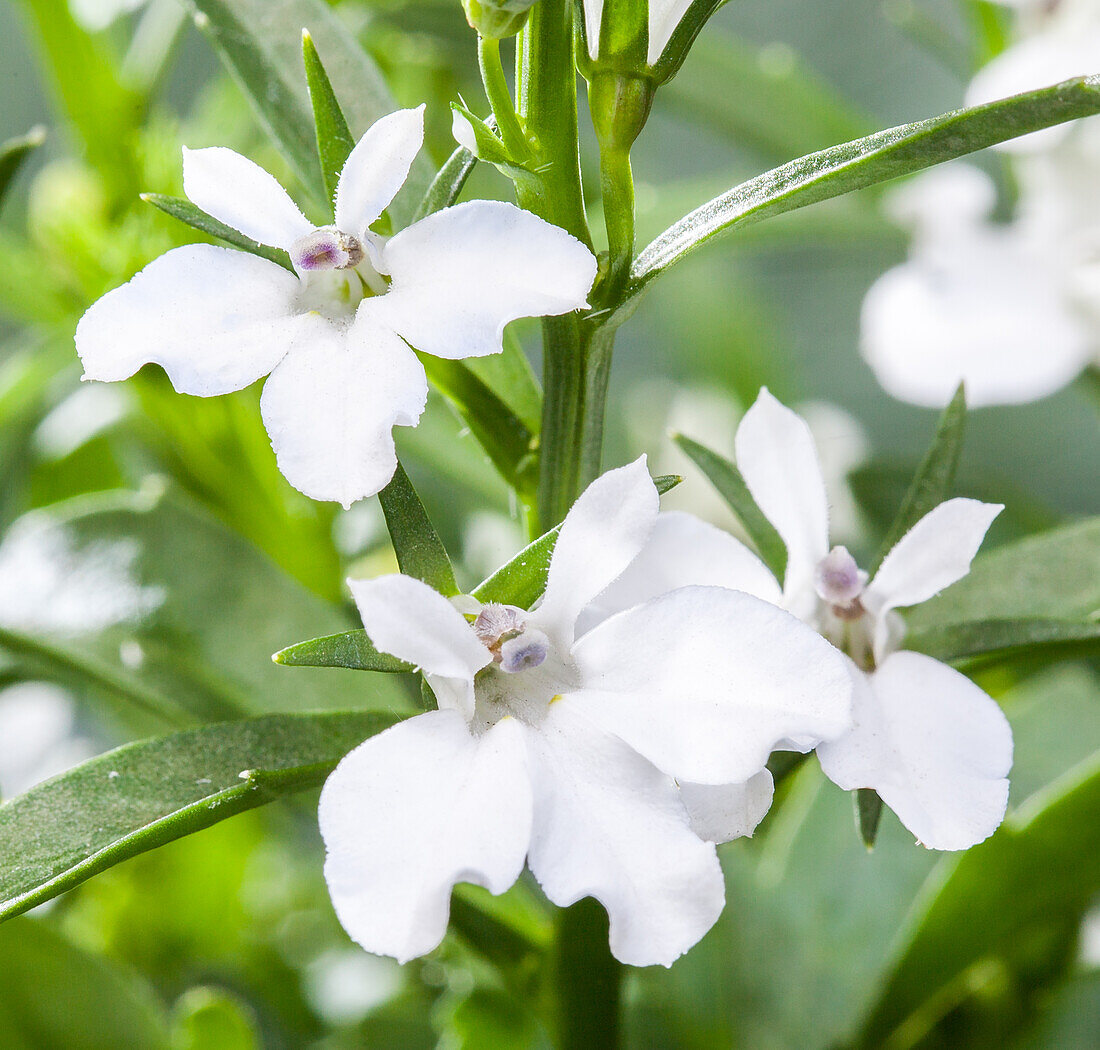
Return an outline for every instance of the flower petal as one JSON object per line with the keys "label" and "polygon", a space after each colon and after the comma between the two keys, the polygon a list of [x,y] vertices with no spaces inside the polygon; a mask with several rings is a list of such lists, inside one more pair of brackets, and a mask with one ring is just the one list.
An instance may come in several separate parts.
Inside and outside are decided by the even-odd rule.
{"label": "flower petal", "polygon": [[491,662],[492,658],[488,650],[477,638],[471,626],[449,601],[425,583],[411,577],[395,574],[372,579],[348,581],[368,635],[378,650],[408,661],[431,675],[468,682],[469,705],[463,714],[472,715],[472,682],[476,672]]}
{"label": "flower petal", "polygon": [[742,783],[759,772],[779,742],[809,736],[818,741],[838,736],[850,726],[850,682],[846,658],[814,631],[783,610],[749,595],[716,587],[685,587],[608,619],[578,641],[572,652],[582,681],[574,697],[590,719],[616,735],[670,776],[698,784]]}
{"label": "flower petal", "polygon": [[610,615],[640,604],[680,587],[691,585],[714,585],[748,593],[777,605],[782,601],[781,589],[769,569],[744,545],[724,531],[686,512],[660,512],[649,539],[642,551],[585,612],[579,629],[581,633]]}
{"label": "flower petal", "polygon": [[724,903],[724,885],[714,846],[699,839],[689,828],[689,819],[674,783],[615,737],[605,734],[580,715],[568,696],[552,704],[540,727],[526,729],[534,792],[534,822],[528,859],[530,867],[551,902],[564,907],[590,895],[604,904],[610,918],[610,946],[614,956],[628,965],[669,965],[698,941],[718,918]]}
{"label": "flower petal", "polygon": [[147,362],[161,365],[178,392],[208,397],[241,389],[271,371],[288,352],[304,322],[295,304],[299,281],[275,263],[241,252],[203,244],[176,248],[154,260],[126,284],[106,294],[89,308],[76,328],[75,342],[88,380],[116,381],[128,378]]}
{"label": "flower petal", "polygon": [[538,626],[565,648],[572,643],[575,623],[581,611],[624,571],[644,547],[658,517],[659,498],[643,456],[631,464],[608,471],[591,483],[577,500],[562,523],[549,568],[547,586],[535,616]]}
{"label": "flower petal", "polygon": [[596,260],[584,245],[562,230],[509,204],[476,200],[437,212],[396,234],[383,247],[378,268],[392,277],[390,291],[378,301],[387,323],[419,350],[444,358],[464,358],[501,352],[505,324],[520,317],[564,314],[587,305],[586,297],[596,273]]}
{"label": "flower petal", "polygon": [[350,936],[368,951],[392,956],[403,962],[429,952],[439,944],[446,931],[452,887],[459,881],[477,883],[497,895],[512,885],[521,872],[531,833],[532,807],[523,736],[516,721],[507,718],[476,739],[456,712],[440,711],[419,715],[367,740],[342,760],[323,787],[318,818],[327,850],[325,876],[337,915]]}
{"label": "flower petal", "polygon": [[260,408],[283,474],[297,488],[313,499],[338,501],[346,508],[359,499],[375,494],[389,482],[397,464],[391,428],[396,425],[415,426],[426,402],[427,388],[423,367],[407,346],[389,330],[376,324],[362,306],[350,330],[333,324],[317,314],[310,315],[314,322],[264,386]]}
{"label": "flower petal", "polygon": [[843,789],[874,788],[907,828],[929,849],[962,850],[987,838],[999,825],[1006,810],[1013,747],[1011,729],[1000,707],[964,675],[924,655],[902,651],[889,656],[871,677],[852,671],[864,683],[856,689],[855,727],[850,733],[817,749],[824,773]]}
{"label": "flower petal", "polygon": [[774,782],[771,774],[766,768],[744,783],[724,785],[702,785],[680,782],[681,798],[690,816],[692,829],[702,840],[720,843],[751,835],[770,808],[774,792]]}
{"label": "flower petal", "polygon": [[762,388],[755,403],[744,416],[735,438],[736,462],[755,501],[774,526],[787,547],[788,559],[784,588],[787,606],[801,618],[810,616],[817,603],[812,581],[815,566],[828,552],[828,502],[814,440],[806,422]]}
{"label": "flower petal", "polygon": [[887,612],[894,608],[911,606],[925,601],[966,575],[991,523],[1003,509],[1003,505],[986,503],[966,498],[955,498],[939,505],[919,520],[888,553],[865,592],[866,602],[878,618],[875,643],[877,655],[881,653],[887,627]]}
{"label": "flower petal", "polygon": [[199,208],[257,242],[290,250],[295,241],[311,232],[314,228],[297,207],[274,177],[256,164],[232,150],[224,147],[212,147],[194,150],[183,148],[184,193]]}
{"label": "flower petal", "polygon": [[594,60],[598,57],[603,10],[603,0],[583,0],[586,33],[590,58]]}
{"label": "flower petal", "polygon": [[650,0],[648,14],[648,46],[647,61],[650,66],[656,64],[687,10],[691,6],[692,0]]}
{"label": "flower petal", "polygon": [[382,213],[405,181],[415,157],[422,145],[424,134],[424,104],[414,109],[399,110],[376,121],[362,136],[348,157],[341,172],[335,196],[335,220],[338,229],[364,240],[369,227]]}

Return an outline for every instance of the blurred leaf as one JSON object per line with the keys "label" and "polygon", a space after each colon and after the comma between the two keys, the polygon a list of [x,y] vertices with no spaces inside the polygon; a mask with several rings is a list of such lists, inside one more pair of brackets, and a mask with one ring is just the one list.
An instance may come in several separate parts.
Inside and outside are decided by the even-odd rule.
{"label": "blurred leaf", "polygon": [[448,598],[459,592],[452,567],[446,551],[403,467],[398,463],[392,479],[378,494],[401,573],[423,581]]}
{"label": "blurred leaf", "polygon": [[718,29],[709,29],[694,41],[690,58],[675,79],[663,88],[658,99],[675,113],[717,132],[736,146],[748,146],[770,162],[779,162],[867,134],[873,124],[802,66],[797,55],[783,45],[756,46]]}
{"label": "blurred leaf", "polygon": [[318,154],[328,202],[334,202],[340,174],[355,144],[326,72],[307,28],[302,31],[302,50],[309,95],[313,110]]}
{"label": "blurred leaf", "polygon": [[[315,130],[302,69],[301,31],[307,27],[339,98],[353,137],[357,140],[373,122],[397,108],[378,70],[337,15],[320,0],[189,0],[204,17],[198,21],[252,103],[262,124],[304,182],[320,198]],[[430,177],[430,166],[423,156],[414,163],[408,181],[388,209],[401,226],[407,222],[424,193]]]}
{"label": "blurred leaf", "polygon": [[173,1012],[171,1043],[172,1050],[261,1050],[262,1046],[258,1032],[244,1004],[219,989],[204,987],[189,989],[176,1003]]}
{"label": "blurred leaf", "polygon": [[197,230],[257,256],[268,260],[292,272],[293,267],[288,253],[282,249],[260,244],[198,208],[188,200],[155,193],[142,193],[141,199]]}
{"label": "blurred leaf", "polygon": [[0,202],[1,204],[13,177],[32,151],[42,144],[45,139],[46,133],[44,127],[36,127],[23,136],[8,139],[0,144]]}
{"label": "blurred leaf", "polygon": [[1044,1003],[1040,1017],[1032,1030],[1021,1034],[1017,1042],[1012,1043],[1013,1050],[1095,1050],[1097,1034],[1100,1030],[1100,969],[1094,968],[1090,971],[1073,976]]}
{"label": "blurred leaf", "polygon": [[469,151],[463,147],[458,147],[438,171],[430,184],[413,217],[414,222],[444,208],[449,207],[456,202],[467,180],[477,163],[477,158]]}
{"label": "blurred leaf", "polygon": [[610,323],[619,323],[632,311],[638,297],[652,279],[718,233],[914,172],[1035,130],[1100,112],[1100,78],[1088,76],[985,105],[894,128],[797,159],[738,186],[700,207],[657,237],[636,257],[624,300]]}
{"label": "blurred leaf", "polygon": [[471,993],[457,1003],[446,1022],[445,1033],[446,1045],[457,1050],[530,1050],[537,1037],[537,1026],[531,1011],[514,997],[498,990],[476,987]]}
{"label": "blurred leaf", "polygon": [[300,666],[333,667],[389,673],[412,672],[416,668],[392,656],[378,651],[370,641],[364,630],[357,630],[296,643],[281,650],[273,655],[274,663],[285,666]]}
{"label": "blurred leaf", "polygon": [[897,959],[865,1022],[857,1047],[879,1047],[910,1025],[922,1032],[949,1007],[980,988],[983,973],[1028,969],[1036,964],[1030,955],[1062,940],[1067,929],[1074,930],[1100,885],[1100,763],[1095,755],[1024,807],[990,839],[959,856],[945,878],[930,884],[904,933]]}
{"label": "blurred leaf", "polygon": [[758,507],[737,467],[724,457],[682,434],[673,434],[672,439],[699,468],[719,493],[740,521],[761,558],[779,581],[783,581],[786,569],[787,555],[785,544],[772,524]]}
{"label": "blurred leaf", "polygon": [[11,923],[0,929],[0,956],[4,961],[4,979],[0,986],[0,1044],[7,1050],[168,1050],[169,1046],[163,1009],[151,990],[119,967],[76,947],[39,921],[26,919]]}
{"label": "blurred leaf", "polygon": [[960,384],[954,396],[941,415],[932,444],[918,468],[899,511],[885,537],[868,575],[873,579],[884,558],[921,518],[950,497],[962,447],[966,414],[965,388]]}
{"label": "blurred leaf", "polygon": [[1007,658],[1033,660],[1048,652],[1061,658],[1100,652],[1100,622],[1087,622],[1044,619],[1015,619],[959,622],[909,632],[905,638],[905,648],[919,651],[945,662],[992,656],[999,661]]}
{"label": "blurred leaf", "polygon": [[320,785],[342,757],[367,738],[398,722],[399,716],[364,711],[300,715],[272,715],[246,721],[215,724],[117,748],[55,778],[0,806],[0,920],[15,916],[126,859],[283,796]]}
{"label": "blurred leaf", "polygon": [[883,809],[882,799],[874,789],[861,788],[853,792],[855,803],[857,825],[861,839],[865,847],[870,850],[874,847],[877,836]]}

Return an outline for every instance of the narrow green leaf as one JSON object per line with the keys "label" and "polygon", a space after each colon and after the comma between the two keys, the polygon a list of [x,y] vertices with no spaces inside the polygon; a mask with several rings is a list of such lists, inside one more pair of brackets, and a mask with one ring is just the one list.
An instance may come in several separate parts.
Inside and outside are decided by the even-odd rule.
{"label": "narrow green leaf", "polygon": [[874,789],[860,788],[853,792],[855,806],[857,827],[862,841],[868,851],[873,849],[877,838],[881,817],[883,805],[882,799]]}
{"label": "narrow green leaf", "polygon": [[121,747],[81,765],[0,806],[0,921],[20,914],[124,860],[281,797],[321,784],[339,760],[366,738],[395,724],[400,718],[387,712],[361,712],[273,715],[243,721],[215,724]]}
{"label": "narrow green leaf", "polygon": [[623,304],[608,323],[619,323],[633,310],[636,299],[656,276],[719,233],[914,172],[1033,131],[1100,112],[1100,76],[1071,79],[1063,83],[1010,98],[886,130],[800,158],[739,185],[695,210],[656,238],[636,258]]}
{"label": "narrow green leaf", "polygon": [[260,244],[205,212],[186,199],[153,193],[143,193],[140,198],[167,214],[208,235],[220,239],[233,246],[277,264],[294,273],[289,255],[285,250]]}
{"label": "narrow green leaf", "polygon": [[[332,9],[320,0],[190,0],[191,6],[201,14],[197,21],[250,101],[261,123],[307,187],[313,187],[319,200],[324,196],[317,177],[316,135],[305,80],[301,73],[300,41],[302,27],[308,27],[334,87],[344,102],[343,111],[353,138],[358,139],[374,121],[397,108],[377,67]],[[400,227],[406,224],[430,181],[430,163],[422,155],[414,164],[407,182],[388,210]]]}
{"label": "narrow green leaf", "polygon": [[444,208],[452,206],[457,200],[467,180],[477,163],[477,158],[468,150],[463,147],[458,147],[438,171],[428,188],[413,217],[414,222]]}
{"label": "narrow green leaf", "polygon": [[909,633],[905,639],[905,648],[922,652],[944,662],[980,660],[1033,659],[1045,654],[1061,656],[1084,655],[1100,651],[1100,622],[1088,622],[1033,618],[1025,619],[973,621],[926,627]]}
{"label": "narrow green leaf", "polygon": [[741,522],[761,558],[781,583],[784,579],[787,557],[785,544],[771,523],[756,504],[738,468],[726,458],[685,436],[677,433],[672,435],[672,439],[703,472]]}
{"label": "narrow green leaf", "polygon": [[0,201],[1,203],[12,179],[30,153],[44,142],[46,135],[45,127],[37,126],[22,136],[9,139],[0,144]]}
{"label": "narrow green leaf", "polygon": [[943,411],[931,446],[919,466],[900,509],[885,537],[869,573],[873,577],[887,554],[906,533],[924,516],[949,497],[953,486],[963,442],[966,414],[965,387],[960,383],[953,398]]}
{"label": "narrow green leaf", "polygon": [[324,183],[329,203],[334,201],[340,174],[348,157],[355,145],[344,116],[308,29],[303,29],[302,34],[303,57],[309,94],[313,110],[318,154]]}
{"label": "narrow green leaf", "polygon": [[363,629],[308,640],[291,645],[274,654],[272,658],[276,664],[287,666],[341,667],[350,669],[396,673],[414,671],[413,666],[387,654],[379,652],[370,641]]}
{"label": "narrow green leaf", "polygon": [[421,580],[447,597],[457,594],[458,590],[450,560],[443,545],[403,467],[399,463],[391,482],[378,494],[401,572]]}

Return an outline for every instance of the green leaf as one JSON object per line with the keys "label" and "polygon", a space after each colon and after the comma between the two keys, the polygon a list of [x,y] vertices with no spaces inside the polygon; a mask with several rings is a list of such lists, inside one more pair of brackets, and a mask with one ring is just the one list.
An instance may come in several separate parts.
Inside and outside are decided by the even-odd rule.
{"label": "green leaf", "polygon": [[445,596],[452,596],[459,592],[450,561],[443,545],[403,467],[399,463],[389,484],[378,494],[401,572],[421,580]]}
{"label": "green leaf", "polygon": [[477,163],[477,158],[469,151],[463,147],[458,147],[438,171],[428,188],[413,217],[414,222],[426,217],[444,208],[452,206],[457,200],[467,180]]}
{"label": "green leaf", "polygon": [[857,1046],[867,1048],[885,1046],[905,1025],[923,1026],[981,988],[982,965],[991,966],[1001,980],[1012,980],[1012,970],[1034,973],[1034,953],[1075,934],[1081,917],[1100,888],[1100,756],[1094,756],[1023,807],[992,838],[960,855],[945,878],[931,880],[901,941],[902,948],[864,1024]]}
{"label": "green leaf", "polygon": [[260,244],[205,212],[186,199],[154,193],[142,193],[141,199],[197,230],[233,246],[277,264],[293,273],[294,269],[288,253],[282,249]]}
{"label": "green leaf", "polygon": [[40,126],[32,129],[24,135],[9,139],[0,144],[0,201],[1,203],[13,177],[30,154],[45,141],[46,129]]}
{"label": "green leaf", "polygon": [[853,792],[856,814],[857,827],[863,844],[869,851],[873,849],[876,841],[882,813],[883,805],[882,799],[874,789],[861,788]]}
{"label": "green leaf", "polygon": [[928,627],[910,632],[905,638],[905,648],[922,652],[944,662],[969,661],[991,659],[1001,662],[1007,659],[1033,659],[1047,654],[1063,658],[1100,652],[1100,622],[1089,622],[1043,619],[1012,619],[962,622]]}
{"label": "green leaf", "polygon": [[656,238],[637,256],[623,303],[608,323],[620,323],[633,309],[638,297],[656,276],[719,233],[911,173],[1039,129],[1100,113],[1100,76],[1075,79],[1007,99],[886,130],[800,158],[739,185],[695,210]]}
{"label": "green leaf", "polygon": [[210,987],[196,987],[185,992],[173,1007],[172,1050],[261,1050],[262,1044],[246,1005],[221,989]]}
{"label": "green leaf", "polygon": [[302,48],[308,88],[313,111],[318,155],[328,201],[334,202],[340,174],[355,144],[337,99],[308,29],[302,29]]}
{"label": "green leaf", "polygon": [[[307,26],[338,96],[344,100],[343,111],[353,137],[357,140],[373,122],[397,108],[379,71],[337,15],[320,0],[189,0],[201,16],[198,23],[248,97],[266,131],[307,186],[319,191],[315,128],[301,64],[301,29]],[[408,180],[388,210],[400,226],[406,224],[429,183],[430,163],[422,156],[414,164]]]}
{"label": "green leaf", "polygon": [[783,581],[786,570],[787,554],[784,542],[769,520],[758,507],[737,467],[724,457],[682,434],[673,434],[672,439],[701,470],[739,519],[760,556],[779,581]]}
{"label": "green leaf", "polygon": [[965,388],[961,383],[951,401],[943,411],[932,444],[918,468],[899,511],[882,543],[868,576],[873,578],[884,558],[902,537],[923,517],[950,496],[962,448],[966,415]]}
{"label": "green leaf", "polygon": [[272,658],[278,665],[291,666],[339,667],[350,669],[395,673],[415,671],[414,667],[397,658],[378,651],[362,629],[304,641],[285,648],[274,654]]}
{"label": "green leaf", "polygon": [[363,740],[398,722],[399,716],[378,712],[271,715],[244,721],[215,724],[121,747],[81,765],[0,806],[0,920],[20,914],[124,860],[281,797],[321,784],[336,763]]}

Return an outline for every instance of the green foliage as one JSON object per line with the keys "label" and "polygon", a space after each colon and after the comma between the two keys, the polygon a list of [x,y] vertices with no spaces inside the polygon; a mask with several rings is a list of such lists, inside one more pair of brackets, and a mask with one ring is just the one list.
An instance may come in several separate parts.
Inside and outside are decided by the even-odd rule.
{"label": "green foliage", "polygon": [[308,30],[304,29],[302,35],[302,50],[308,88],[314,117],[318,153],[322,175],[328,201],[334,201],[340,174],[355,144],[326,72]]}
{"label": "green foliage", "polygon": [[45,141],[45,128],[38,127],[19,137],[8,139],[0,144],[0,202],[2,202],[11,181],[29,155]]}
{"label": "green foliage", "polygon": [[381,504],[401,572],[421,580],[445,596],[457,595],[458,589],[448,555],[403,467],[398,462],[393,478],[378,495]]}

